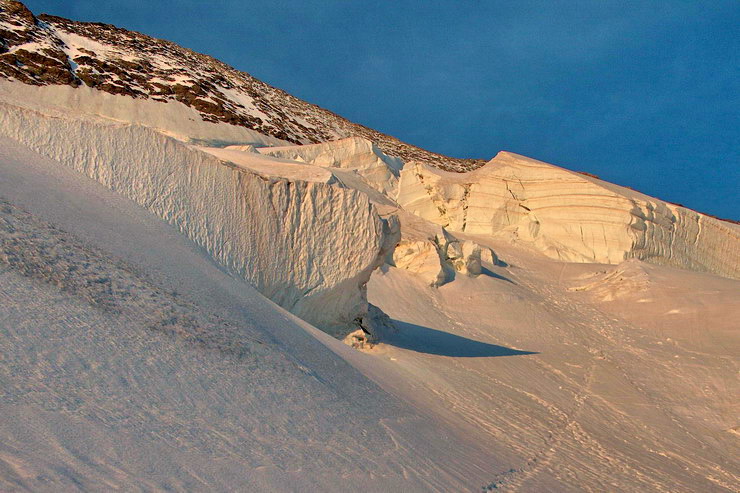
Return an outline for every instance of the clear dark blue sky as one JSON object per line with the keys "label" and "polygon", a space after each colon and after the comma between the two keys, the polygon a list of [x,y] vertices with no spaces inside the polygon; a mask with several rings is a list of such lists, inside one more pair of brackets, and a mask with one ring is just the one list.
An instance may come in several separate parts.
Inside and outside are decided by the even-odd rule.
{"label": "clear dark blue sky", "polygon": [[270,1],[214,0],[25,0],[31,10],[82,20],[106,22],[169,40],[220,59],[290,93],[413,144],[448,155],[489,159],[501,148],[577,170],[589,171],[611,181],[721,217],[740,218],[740,0],[587,0],[372,1],[334,0]]}

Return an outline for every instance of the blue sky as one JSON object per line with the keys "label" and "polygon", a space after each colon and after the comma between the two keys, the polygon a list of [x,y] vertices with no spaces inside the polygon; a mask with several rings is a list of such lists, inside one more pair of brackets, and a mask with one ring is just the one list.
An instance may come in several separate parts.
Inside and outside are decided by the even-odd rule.
{"label": "blue sky", "polygon": [[448,155],[489,159],[502,148],[576,170],[589,171],[607,180],[711,214],[740,220],[740,4],[739,0],[689,1],[570,0],[566,1],[362,1],[110,0],[25,0],[30,10],[83,20],[106,22],[166,39],[216,57],[294,95],[416,145]]}

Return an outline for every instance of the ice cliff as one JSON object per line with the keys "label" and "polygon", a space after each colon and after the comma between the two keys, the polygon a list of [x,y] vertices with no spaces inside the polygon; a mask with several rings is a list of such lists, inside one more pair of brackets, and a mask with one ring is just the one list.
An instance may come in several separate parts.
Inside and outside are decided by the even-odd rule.
{"label": "ice cliff", "polygon": [[740,277],[740,226],[695,212],[598,179],[508,152],[502,152],[484,166],[468,173],[450,173],[420,163],[410,162],[401,170],[397,202],[406,210],[450,230],[508,238],[531,246],[552,258],[575,262],[620,263],[628,257],[736,278]]}
{"label": "ice cliff", "polygon": [[174,139],[137,124],[121,123],[49,108],[43,111],[0,102],[0,133],[64,165],[69,166],[143,206],[176,227],[231,271],[243,277],[270,299],[307,321],[339,338],[356,329],[368,311],[364,285],[398,239],[390,223],[380,217],[365,194],[323,178],[290,179],[258,173],[225,162]]}
{"label": "ice cliff", "polygon": [[454,279],[456,274],[478,276],[486,263],[496,263],[496,254],[459,233],[507,239],[563,261],[617,263],[631,258],[740,278],[740,227],[591,177],[504,151],[481,167],[481,161],[447,158],[404,143],[291,96],[227,65],[169,42],[103,24],[77,22],[52,16],[34,16],[20,1],[0,0],[0,133],[81,172],[128,197],[173,224],[227,268],[248,280],[266,296],[309,322],[341,337],[359,327],[370,330],[376,317],[369,315],[363,288],[374,268],[384,261],[420,275],[428,285],[439,286]]}

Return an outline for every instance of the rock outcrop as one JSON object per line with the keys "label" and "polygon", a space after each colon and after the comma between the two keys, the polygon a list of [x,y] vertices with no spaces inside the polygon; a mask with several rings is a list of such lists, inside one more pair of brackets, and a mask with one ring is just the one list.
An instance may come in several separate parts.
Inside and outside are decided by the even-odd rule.
{"label": "rock outcrop", "polygon": [[[395,138],[349,121],[329,111],[301,100],[208,56],[197,53],[172,43],[106,24],[79,22],[48,15],[34,16],[22,3],[12,0],[0,0],[0,77],[36,86],[60,85],[75,88],[89,88],[111,95],[159,103],[160,109],[169,104],[182,105],[192,110],[204,121],[251,130],[286,143],[307,144],[341,139],[355,136],[374,142],[386,154],[406,160],[419,160],[446,169],[464,171],[481,165],[482,161],[446,157],[402,142]],[[227,143],[237,144],[244,143],[236,140]]]}
{"label": "rock outcrop", "polygon": [[367,314],[357,320],[358,329],[344,337],[344,342],[349,345],[358,349],[367,349],[371,348],[380,341],[397,332],[398,329],[388,315],[375,305],[369,304]]}

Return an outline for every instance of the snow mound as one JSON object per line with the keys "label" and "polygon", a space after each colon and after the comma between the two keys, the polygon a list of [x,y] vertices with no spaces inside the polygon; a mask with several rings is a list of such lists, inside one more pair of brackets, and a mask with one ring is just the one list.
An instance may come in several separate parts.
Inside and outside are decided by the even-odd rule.
{"label": "snow mound", "polygon": [[398,268],[407,270],[416,274],[430,286],[437,287],[449,281],[451,276],[449,266],[447,266],[438,246],[433,240],[402,240],[396,248],[393,254],[392,265]]}
{"label": "snow mound", "polygon": [[0,133],[95,180],[141,205],[176,227],[231,271],[246,279],[268,298],[307,321],[340,338],[357,328],[356,320],[367,313],[365,286],[372,272],[396,243],[392,224],[381,218],[367,196],[353,189],[322,182],[265,177],[234,165],[229,166],[209,155],[145,127],[55,112],[48,114],[4,103],[0,107]]}
{"label": "snow mound", "polygon": [[400,174],[397,202],[406,210],[453,231],[502,237],[530,245],[551,258],[574,262],[617,263],[632,257],[655,263],[708,272],[734,278],[740,277],[740,226],[713,218],[600,180],[515,154],[502,152],[483,167],[464,174],[450,173],[415,162],[407,163]]}
{"label": "snow mound", "polygon": [[401,227],[401,239],[388,262],[391,266],[412,272],[430,286],[438,287],[454,280],[457,273],[473,277],[481,274],[484,262],[491,264],[497,263],[497,256],[490,248],[480,245],[474,241],[459,239],[441,227],[418,219],[411,219],[410,215],[399,211]]}
{"label": "snow mound", "polygon": [[187,342],[231,356],[242,357],[248,354],[262,354],[268,352],[268,347],[261,338],[212,315],[206,313],[172,293],[168,293],[153,286],[125,264],[114,262],[101,253],[81,244],[73,235],[44,222],[0,198],[0,265],[5,265],[25,276],[59,288],[71,297],[81,299],[107,312],[137,320],[153,330],[176,336]]}

